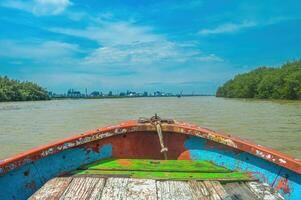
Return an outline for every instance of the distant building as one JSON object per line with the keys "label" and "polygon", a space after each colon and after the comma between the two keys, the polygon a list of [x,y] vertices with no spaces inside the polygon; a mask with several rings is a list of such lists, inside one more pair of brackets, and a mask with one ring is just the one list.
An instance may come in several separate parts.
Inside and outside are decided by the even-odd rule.
{"label": "distant building", "polygon": [[100,93],[101,92],[95,91],[94,91],[89,95],[93,97],[101,96]]}
{"label": "distant building", "polygon": [[154,91],[154,96],[164,96],[164,93],[160,92],[161,91],[156,91],[155,93]]}
{"label": "distant building", "polygon": [[75,89],[69,89],[67,93],[67,96],[70,97],[81,97],[81,93],[78,91],[73,90]]}
{"label": "distant building", "polygon": [[127,96],[131,96],[129,97],[134,96],[139,96],[139,94],[135,92],[127,90],[126,95]]}

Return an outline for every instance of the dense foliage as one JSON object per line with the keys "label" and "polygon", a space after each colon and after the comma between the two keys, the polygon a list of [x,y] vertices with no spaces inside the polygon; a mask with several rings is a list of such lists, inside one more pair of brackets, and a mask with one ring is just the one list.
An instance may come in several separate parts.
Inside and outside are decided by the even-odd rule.
{"label": "dense foliage", "polygon": [[21,82],[16,80],[12,80],[7,77],[1,77],[0,75],[0,101],[21,101],[42,100],[47,100],[49,99],[48,92],[44,89],[36,84],[29,82]]}
{"label": "dense foliage", "polygon": [[242,98],[250,98],[273,99],[301,99],[301,60],[285,64],[280,68],[261,67],[247,73],[237,75],[234,79],[227,81],[223,86],[219,87],[216,93],[216,97]]}

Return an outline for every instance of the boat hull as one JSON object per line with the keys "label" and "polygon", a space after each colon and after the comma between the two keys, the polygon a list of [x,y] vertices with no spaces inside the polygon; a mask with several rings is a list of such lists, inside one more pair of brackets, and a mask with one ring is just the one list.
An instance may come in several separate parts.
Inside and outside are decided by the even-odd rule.
{"label": "boat hull", "polygon": [[[136,121],[128,121],[115,126],[106,127],[92,131],[23,153],[0,162],[0,199],[26,199],[42,186],[45,182],[54,177],[63,175],[81,166],[101,159],[110,158],[155,159],[164,159],[156,131],[152,124],[142,124]],[[300,161],[278,152],[243,140],[185,123],[177,122],[173,124],[165,124],[161,126],[164,134],[164,142],[168,149],[167,155],[168,159],[201,160],[206,160],[229,169],[247,172],[261,181],[268,183],[288,199],[300,199],[301,195],[301,166]]]}

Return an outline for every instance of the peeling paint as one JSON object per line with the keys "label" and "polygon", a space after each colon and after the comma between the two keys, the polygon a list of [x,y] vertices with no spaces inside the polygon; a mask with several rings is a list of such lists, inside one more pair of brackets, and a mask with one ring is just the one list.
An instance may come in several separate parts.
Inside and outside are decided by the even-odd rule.
{"label": "peeling paint", "polygon": [[237,148],[237,145],[230,139],[226,139],[220,136],[215,135],[211,134],[208,134],[207,140],[208,139],[214,141],[218,143],[225,144],[232,147]]}
{"label": "peeling paint", "polygon": [[279,162],[284,163],[286,163],[286,160],[285,160],[281,158],[280,157]]}
{"label": "peeling paint", "polygon": [[278,191],[280,190],[285,194],[289,194],[293,191],[292,190],[289,185],[289,182],[287,178],[281,178],[276,185],[276,187],[275,187]]}
{"label": "peeling paint", "polygon": [[[280,166],[284,168],[283,172],[290,174],[290,179],[298,179],[287,183],[279,181],[277,183],[278,188],[285,193],[289,191],[294,194],[301,190],[300,180],[295,177],[301,177],[301,162],[295,159],[271,149],[239,139],[223,133],[218,133],[210,130],[186,123],[175,122],[174,124],[163,124],[162,129],[164,133],[177,134],[181,140],[173,141],[176,136],[171,135],[165,138],[168,142],[169,146],[173,151],[169,152],[169,156],[175,159],[205,159],[212,160],[219,163],[220,165],[235,169],[243,170],[253,174],[261,180],[266,179],[271,185],[278,175]],[[84,133],[71,138],[62,140],[56,143],[37,148],[10,158],[0,161],[0,182],[2,177],[7,177],[6,174],[13,174],[17,176],[17,172],[22,169],[19,175],[24,177],[24,168],[28,167],[34,164],[48,160],[48,165],[59,165],[54,158],[58,159],[64,167],[57,166],[58,174],[67,172],[70,168],[80,164],[82,162],[90,162],[96,159],[113,155],[139,157],[143,157],[143,151],[149,156],[160,156],[160,154],[154,154],[152,148],[145,149],[143,145],[138,146],[143,150],[138,150],[127,152],[127,145],[134,145],[136,140],[142,143],[151,137],[144,137],[145,132],[154,132],[155,128],[150,124],[140,124],[134,121],[129,121],[115,126],[111,126]],[[114,138],[118,135],[123,135],[128,137],[119,140],[115,146],[110,143],[97,146],[104,139]],[[136,133],[138,138],[134,138],[129,142],[129,133]],[[39,166],[45,169],[44,175],[53,171],[44,166]],[[188,137],[195,138],[189,142],[184,144],[184,141]],[[120,149],[118,144],[123,144],[124,149]],[[32,170],[28,177],[34,176]],[[290,199],[297,199],[292,194]],[[41,184],[37,178],[36,185]],[[70,159],[71,154],[76,157]],[[79,156],[80,160],[75,160]],[[157,145],[154,141],[153,146]],[[177,151],[177,155],[173,152]],[[289,187],[286,188],[285,184]],[[268,168],[263,170],[262,168]]]}

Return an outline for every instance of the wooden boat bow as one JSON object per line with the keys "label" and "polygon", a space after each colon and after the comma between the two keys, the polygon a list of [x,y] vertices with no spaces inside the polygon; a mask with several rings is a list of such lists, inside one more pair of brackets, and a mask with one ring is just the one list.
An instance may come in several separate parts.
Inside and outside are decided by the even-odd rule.
{"label": "wooden boat bow", "polygon": [[[166,158],[173,160],[207,160],[232,170],[237,170],[246,172],[260,180],[268,183],[273,187],[280,191],[290,199],[298,199],[294,197],[300,197],[301,185],[301,161],[290,156],[267,147],[262,146],[224,133],[218,132],[192,124],[169,119],[162,119],[157,116],[149,119],[143,118],[123,122],[119,124],[96,129],[24,152],[0,161],[0,185],[5,182],[9,181],[9,177],[15,178],[14,183],[22,184],[20,190],[33,181],[38,189],[45,181],[55,176],[62,175],[83,165],[105,158],[163,159],[163,155],[160,151],[165,148],[168,150]],[[38,169],[39,176],[35,177],[26,176],[26,170],[31,170],[32,165]],[[161,145],[159,142],[156,124],[159,124],[163,134]],[[36,179],[42,179],[38,184]],[[46,165],[52,165],[51,169]],[[20,177],[22,183],[18,182]],[[30,194],[29,190],[26,194]]]}
{"label": "wooden boat bow", "polygon": [[[133,132],[156,131],[154,124],[156,118],[141,118],[137,120],[128,120],[117,125],[109,126],[85,132],[81,134],[74,136],[32,149],[3,160],[0,160],[0,175],[8,172],[18,167],[37,159],[54,154],[67,149],[82,145],[86,143],[113,136],[123,134],[127,134]],[[286,154],[278,151],[271,148],[259,145],[247,140],[236,137],[226,133],[218,132],[189,123],[168,119],[159,119],[163,132],[170,132],[183,134],[200,137],[218,143],[228,146],[241,151],[249,153],[273,163],[282,166],[295,172],[301,174],[301,161]]]}

